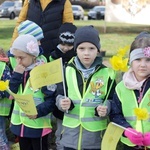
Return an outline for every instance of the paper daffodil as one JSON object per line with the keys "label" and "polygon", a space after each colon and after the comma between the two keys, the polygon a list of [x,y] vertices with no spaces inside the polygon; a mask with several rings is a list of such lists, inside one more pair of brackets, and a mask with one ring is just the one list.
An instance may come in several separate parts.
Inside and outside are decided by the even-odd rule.
{"label": "paper daffodil", "polygon": [[125,57],[126,54],[129,49],[129,46],[125,46],[124,48],[120,48],[117,53],[118,57],[119,56]]}
{"label": "paper daffodil", "polygon": [[147,109],[145,108],[136,108],[135,107],[134,112],[137,117],[137,120],[147,120],[149,118],[149,114]]}
{"label": "paper daffodil", "polygon": [[126,46],[126,47],[119,50],[118,53],[111,58],[110,59],[110,63],[113,69],[113,70],[118,71],[126,72],[128,69],[128,64],[127,66],[128,62],[128,58],[125,58],[125,55],[128,49],[128,46]]}
{"label": "paper daffodil", "polygon": [[4,91],[8,89],[9,83],[9,81],[7,80],[5,81],[0,81],[0,91]]}
{"label": "paper daffodil", "polygon": [[110,58],[110,62],[112,67],[115,71],[120,71],[124,72],[128,70],[128,65],[127,67],[128,59],[128,58],[123,59],[123,57],[119,56],[112,56],[114,57]]}

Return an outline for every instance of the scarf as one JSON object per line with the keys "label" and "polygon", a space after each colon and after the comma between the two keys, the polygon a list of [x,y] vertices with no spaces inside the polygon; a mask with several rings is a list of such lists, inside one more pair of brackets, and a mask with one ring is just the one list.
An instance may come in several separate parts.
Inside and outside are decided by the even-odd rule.
{"label": "scarf", "polygon": [[43,60],[37,59],[36,58],[36,62],[27,67],[26,67],[25,71],[29,71],[33,69],[35,67],[39,65],[44,64]]}
{"label": "scarf", "polygon": [[127,71],[129,72],[126,72],[123,76],[123,82],[126,88],[133,90],[140,90],[143,84],[146,79],[143,80],[139,82],[136,78],[132,69],[131,68]]}
{"label": "scarf", "polygon": [[56,49],[54,49],[56,50],[52,52],[51,55],[53,59],[55,59],[62,58],[63,64],[66,63],[68,63],[71,59],[72,57],[76,56],[76,53],[73,48],[65,53],[59,48],[59,44]]}
{"label": "scarf", "polygon": [[74,62],[75,60],[75,64],[78,70],[80,70],[82,73],[84,78],[87,79],[95,70],[95,66],[87,69],[87,68],[84,67],[81,63],[77,57],[75,57]]}

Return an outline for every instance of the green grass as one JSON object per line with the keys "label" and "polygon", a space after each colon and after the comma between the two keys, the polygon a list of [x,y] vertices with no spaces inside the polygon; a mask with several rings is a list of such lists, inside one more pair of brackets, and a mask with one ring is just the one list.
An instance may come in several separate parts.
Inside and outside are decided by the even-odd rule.
{"label": "green grass", "polygon": [[150,29],[150,27],[149,26],[128,24],[120,23],[114,23],[106,22],[102,20],[89,20],[87,21],[75,21],[75,24],[78,26],[89,25],[93,25],[98,29],[100,33],[101,45],[101,50],[105,50],[107,56],[113,55],[118,49],[123,47],[127,45],[131,45],[132,42],[137,35],[142,31],[149,31]]}
{"label": "green grass", "polygon": [[[93,25],[99,30],[100,34],[101,46],[101,50],[105,50],[106,52],[106,56],[110,56],[114,54],[118,49],[131,44],[135,37],[142,31],[148,31],[150,30],[150,26],[128,24],[120,23],[112,23],[106,22],[102,20],[93,20],[81,21],[75,20],[74,24],[78,27],[80,27],[86,25]],[[7,50],[10,48],[11,40],[13,32],[16,22],[16,20],[0,20],[0,46]]]}
{"label": "green grass", "polygon": [[2,47],[5,49],[3,50],[8,50],[10,47],[12,36],[16,21],[17,20],[0,20],[0,47]]}

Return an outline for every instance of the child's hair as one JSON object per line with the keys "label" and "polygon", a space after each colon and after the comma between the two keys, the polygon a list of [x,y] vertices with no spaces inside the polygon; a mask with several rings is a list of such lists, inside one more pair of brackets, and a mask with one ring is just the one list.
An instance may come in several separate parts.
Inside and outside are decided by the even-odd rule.
{"label": "child's hair", "polygon": [[63,23],[59,29],[59,34],[58,32],[59,39],[59,43],[62,44],[66,44],[73,45],[75,36],[74,35],[77,28],[76,26],[71,23],[64,23],[64,25]]}
{"label": "child's hair", "polygon": [[150,58],[150,37],[146,36],[146,38],[144,35],[143,37],[136,39],[135,39],[131,45],[130,50],[129,60],[129,64],[131,64],[131,62],[137,59],[146,57]]}
{"label": "child's hair", "polygon": [[149,32],[145,31],[140,32],[138,35],[137,35],[135,39],[138,39],[144,37],[150,37],[150,36]]}
{"label": "child's hair", "polygon": [[10,53],[11,53],[13,54],[16,49],[24,52],[36,57],[39,55],[39,48],[37,39],[33,36],[28,34],[24,35],[21,35],[17,37],[13,43],[11,48],[10,49]]}
{"label": "child's hair", "polygon": [[148,47],[150,46],[150,36],[143,36],[143,37],[135,39],[132,43],[130,49],[130,53],[135,49],[139,48],[143,48]]}
{"label": "child's hair", "polygon": [[24,21],[19,25],[17,29],[18,29],[18,34],[20,35],[29,34],[33,36],[39,41],[43,38],[44,38],[43,31],[41,27],[34,22],[29,20],[25,20],[27,21]]}

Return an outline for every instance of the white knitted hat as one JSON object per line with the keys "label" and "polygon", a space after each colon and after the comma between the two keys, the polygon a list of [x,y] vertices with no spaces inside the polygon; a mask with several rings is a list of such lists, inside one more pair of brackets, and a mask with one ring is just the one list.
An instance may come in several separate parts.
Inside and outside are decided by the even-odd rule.
{"label": "white knitted hat", "polygon": [[10,52],[12,55],[15,49],[16,49],[24,52],[37,57],[39,54],[39,47],[37,39],[33,36],[28,34],[24,34],[26,35],[21,35],[17,37],[13,43],[11,49],[10,47]]}

